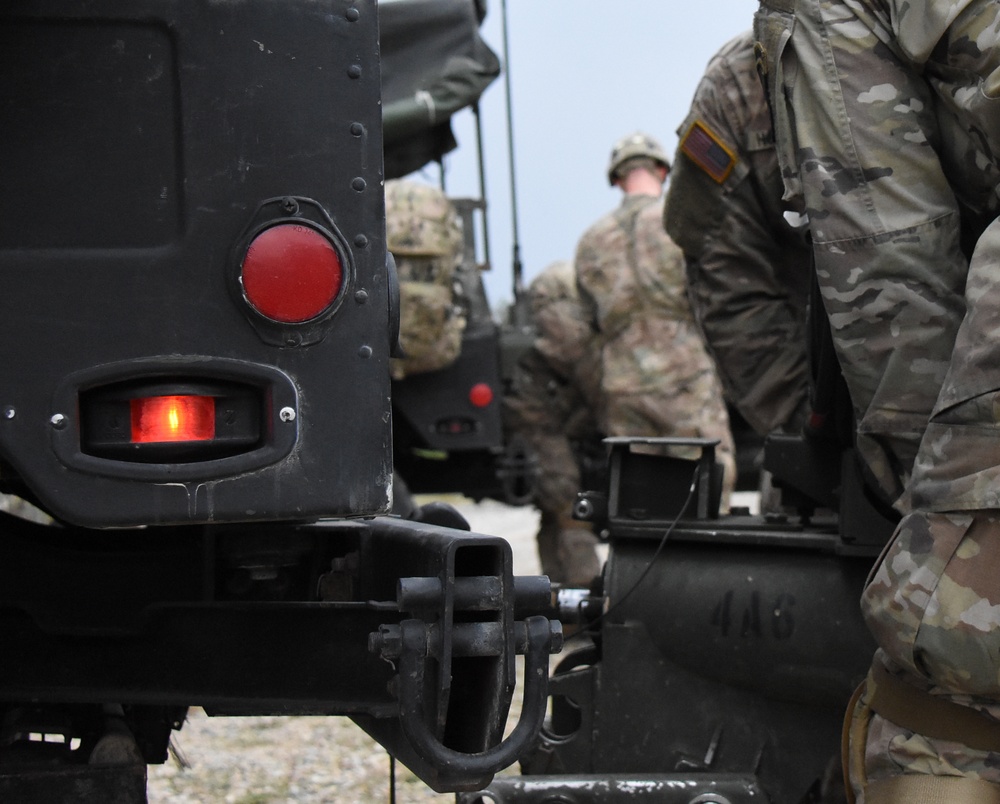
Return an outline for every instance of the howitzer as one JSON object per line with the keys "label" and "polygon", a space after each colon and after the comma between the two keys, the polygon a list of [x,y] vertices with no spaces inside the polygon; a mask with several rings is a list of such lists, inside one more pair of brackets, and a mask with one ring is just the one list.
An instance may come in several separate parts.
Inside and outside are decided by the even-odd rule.
{"label": "howitzer", "polygon": [[[389,363],[398,317],[384,223],[379,17],[375,2],[341,0],[208,2],[31,0],[0,9],[0,83],[7,122],[0,130],[3,193],[0,199],[0,351],[0,490],[40,508],[42,522],[0,514],[0,798],[18,800],[145,801],[145,764],[165,761],[170,735],[194,704],[213,714],[334,714],[350,716],[438,791],[479,788],[531,740],[543,713],[548,653],[559,648],[558,624],[534,615],[549,606],[547,580],[513,578],[509,545],[501,539],[434,524],[434,510],[418,521],[389,516],[393,462]],[[534,669],[523,722],[508,741],[501,740],[520,652]],[[473,3],[455,0],[445,10],[474,34],[478,22]]]}
{"label": "howitzer", "polygon": [[[780,511],[753,516],[746,509],[720,515],[713,443],[701,441],[702,459],[692,462],[648,453],[650,449],[693,442],[667,439],[609,439],[608,488],[579,495],[576,516],[594,523],[608,539],[609,555],[601,580],[590,590],[559,590],[559,617],[589,635],[589,641],[559,660],[550,683],[551,710],[538,743],[521,761],[522,776],[498,778],[482,793],[460,793],[459,802],[550,802],[654,800],[674,804],[731,804],[763,802],[843,802],[839,760],[841,729],[849,698],[869,667],[875,644],[862,622],[858,602],[866,574],[894,525],[865,494],[852,450],[800,437],[774,436],[765,444],[765,462],[793,504]],[[827,489],[822,502],[808,490]]]}

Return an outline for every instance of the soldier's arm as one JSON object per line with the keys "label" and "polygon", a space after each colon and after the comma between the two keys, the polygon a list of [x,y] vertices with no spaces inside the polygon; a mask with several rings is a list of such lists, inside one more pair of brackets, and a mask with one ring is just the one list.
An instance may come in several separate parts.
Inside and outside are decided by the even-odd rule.
{"label": "soldier's arm", "polygon": [[718,212],[723,224],[700,254],[687,256],[687,286],[693,312],[716,364],[727,396],[753,428],[763,434],[781,428],[793,428],[800,425],[806,409],[809,376],[805,328],[805,298],[781,280],[792,270],[809,271],[806,255],[789,255],[776,248],[774,235],[756,214],[748,185],[729,196]]}
{"label": "soldier's arm", "polygon": [[665,228],[686,254],[688,292],[692,308],[719,371],[727,398],[759,433],[797,425],[806,411],[809,375],[806,348],[805,317],[809,277],[808,248],[781,216],[780,189],[764,98],[752,69],[752,53],[747,42],[724,60],[714,61],[699,87],[689,116],[679,131],[681,137],[663,214]]}

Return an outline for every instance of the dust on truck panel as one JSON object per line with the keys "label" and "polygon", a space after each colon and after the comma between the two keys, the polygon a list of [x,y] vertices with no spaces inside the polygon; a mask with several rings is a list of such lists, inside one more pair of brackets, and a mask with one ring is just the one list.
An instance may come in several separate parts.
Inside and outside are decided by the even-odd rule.
{"label": "dust on truck panel", "polygon": [[66,521],[93,527],[377,514],[387,509],[391,469],[388,354],[390,329],[384,236],[377,16],[375,2],[235,0],[231,2],[143,0],[137,2],[42,0],[0,6],[0,328],[0,478]]}

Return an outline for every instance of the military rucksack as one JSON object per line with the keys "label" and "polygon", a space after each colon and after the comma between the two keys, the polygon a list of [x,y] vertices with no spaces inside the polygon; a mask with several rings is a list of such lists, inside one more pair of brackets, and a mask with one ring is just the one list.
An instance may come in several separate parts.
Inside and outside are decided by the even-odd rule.
{"label": "military rucksack", "polygon": [[466,318],[456,296],[456,271],[461,258],[462,232],[460,220],[453,206],[441,190],[434,187],[406,180],[386,181],[386,224],[388,248],[395,258],[400,288],[400,341],[402,356],[391,360],[391,375],[398,380],[408,375],[444,369],[459,356]]}

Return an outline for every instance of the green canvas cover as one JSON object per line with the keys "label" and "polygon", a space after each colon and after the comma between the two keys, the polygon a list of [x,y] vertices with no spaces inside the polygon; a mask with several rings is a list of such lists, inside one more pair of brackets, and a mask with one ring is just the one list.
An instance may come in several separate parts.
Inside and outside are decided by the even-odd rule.
{"label": "green canvas cover", "polygon": [[486,88],[500,74],[500,60],[480,36],[479,27],[486,13],[486,0],[380,0],[379,10],[382,83],[385,178],[403,177],[440,158],[457,146],[449,121],[452,115],[476,102]]}

